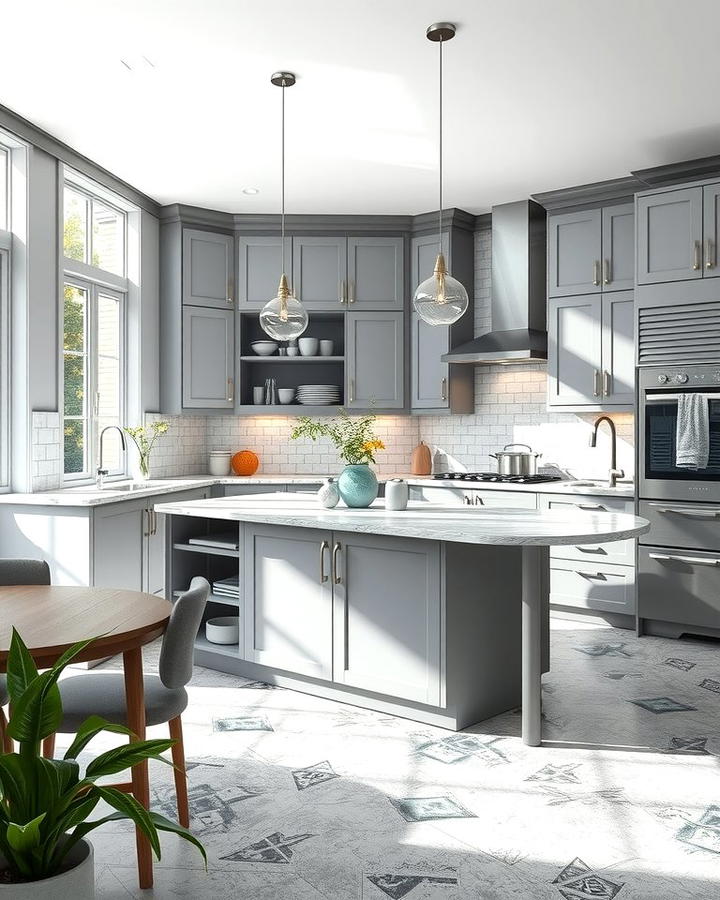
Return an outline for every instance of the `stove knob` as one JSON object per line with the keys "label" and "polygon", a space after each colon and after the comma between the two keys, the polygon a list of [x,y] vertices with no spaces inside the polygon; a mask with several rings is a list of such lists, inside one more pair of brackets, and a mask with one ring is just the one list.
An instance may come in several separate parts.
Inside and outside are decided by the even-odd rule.
{"label": "stove knob", "polygon": [[668,376],[665,374],[659,374],[657,377],[657,381],[661,384],[665,384],[668,380]]}
{"label": "stove knob", "polygon": [[684,384],[688,382],[688,375],[685,373],[679,373],[676,377],[676,381],[680,384]]}

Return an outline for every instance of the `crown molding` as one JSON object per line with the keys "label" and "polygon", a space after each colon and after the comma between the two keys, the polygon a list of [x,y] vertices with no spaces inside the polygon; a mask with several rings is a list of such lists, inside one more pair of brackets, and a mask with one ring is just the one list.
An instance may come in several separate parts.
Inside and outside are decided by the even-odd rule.
{"label": "crown molding", "polygon": [[632,171],[633,176],[641,181],[645,187],[660,186],[720,177],[720,154],[706,157]]}
{"label": "crown molding", "polygon": [[531,198],[549,211],[577,207],[587,207],[594,204],[598,205],[609,202],[631,202],[636,192],[644,189],[647,185],[634,175],[620,178],[534,194]]}

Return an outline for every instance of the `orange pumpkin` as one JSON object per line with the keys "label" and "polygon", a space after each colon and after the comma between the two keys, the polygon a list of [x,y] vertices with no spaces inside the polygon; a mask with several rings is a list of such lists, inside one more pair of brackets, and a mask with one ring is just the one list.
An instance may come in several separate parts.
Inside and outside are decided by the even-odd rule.
{"label": "orange pumpkin", "polygon": [[257,470],[259,466],[259,458],[255,453],[249,450],[243,450],[234,454],[231,460],[231,466],[234,473],[240,476],[249,476],[254,474]]}

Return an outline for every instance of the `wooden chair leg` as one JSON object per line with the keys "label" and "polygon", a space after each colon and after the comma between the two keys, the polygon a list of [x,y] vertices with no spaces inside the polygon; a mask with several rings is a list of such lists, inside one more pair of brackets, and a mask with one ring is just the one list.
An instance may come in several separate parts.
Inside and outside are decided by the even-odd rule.
{"label": "wooden chair leg", "polygon": [[2,751],[5,753],[14,753],[14,748],[13,742],[7,733],[8,722],[4,710],[0,706],[0,742],[2,746]]}
{"label": "wooden chair leg", "polygon": [[169,721],[170,737],[176,742],[171,749],[172,758],[174,766],[174,775],[178,816],[178,821],[183,827],[188,828],[190,824],[187,783],[187,775],[185,765],[185,758],[181,716],[177,717]]}
{"label": "wooden chair leg", "polygon": [[44,757],[48,759],[53,758],[55,750],[55,745],[56,735],[52,734],[43,740],[42,751]]}

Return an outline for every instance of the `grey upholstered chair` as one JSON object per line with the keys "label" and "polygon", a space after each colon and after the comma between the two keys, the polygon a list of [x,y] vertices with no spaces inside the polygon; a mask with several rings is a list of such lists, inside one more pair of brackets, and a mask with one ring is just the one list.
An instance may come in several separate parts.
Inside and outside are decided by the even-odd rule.
{"label": "grey upholstered chair", "polygon": [[[204,577],[194,577],[188,590],[175,601],[162,642],[159,663],[159,677],[144,675],[144,691],[147,726],[169,723],[170,735],[176,742],[172,749],[179,822],[185,827],[190,827],[181,715],[189,703],[185,687],[192,677],[194,644],[210,591],[210,585]],[[59,685],[62,699],[63,719],[58,731],[62,733],[75,733],[83,721],[91,715],[99,715],[114,723],[127,725],[127,717],[124,677],[122,673],[100,672],[71,677],[60,681]]]}
{"label": "grey upholstered chair", "polygon": [[[50,569],[47,562],[43,560],[20,558],[2,558],[0,562],[0,586],[31,585],[51,585]],[[0,737],[5,752],[12,752],[12,742],[6,737],[6,728],[7,722],[2,707],[9,703],[6,675],[0,675]]]}

